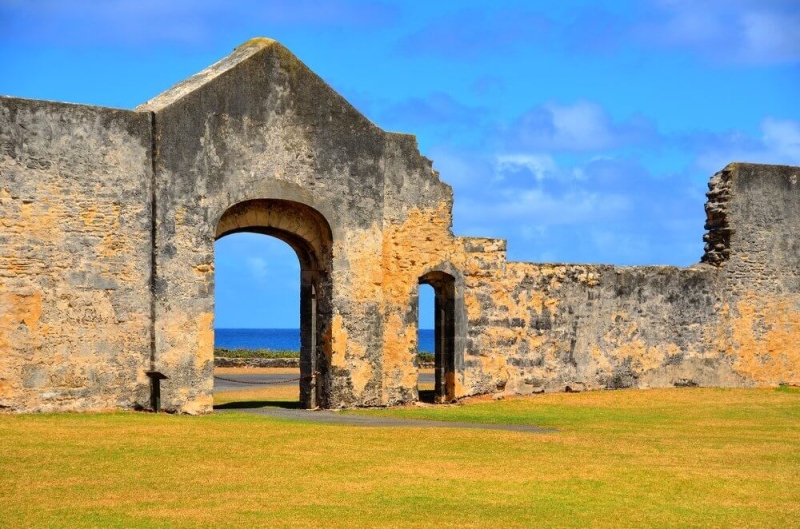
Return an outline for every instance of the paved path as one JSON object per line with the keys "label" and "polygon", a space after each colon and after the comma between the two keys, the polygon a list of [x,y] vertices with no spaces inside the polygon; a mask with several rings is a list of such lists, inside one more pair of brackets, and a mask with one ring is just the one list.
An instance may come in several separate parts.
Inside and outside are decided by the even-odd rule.
{"label": "paved path", "polygon": [[324,410],[315,411],[267,406],[258,408],[229,408],[216,410],[217,413],[234,412],[242,412],[275,418],[364,427],[394,427],[470,429],[499,430],[534,433],[551,433],[557,430],[524,425],[476,423],[399,419],[384,417],[350,414]]}
{"label": "paved path", "polygon": [[[214,382],[214,391],[246,390],[253,389],[259,384],[268,383],[275,386],[298,386],[300,381],[296,380],[300,375],[298,370],[295,374],[289,373],[271,373],[235,374],[215,375]],[[243,383],[231,382],[231,380],[243,381]]]}
{"label": "paved path", "polygon": [[[537,433],[548,433],[556,430],[524,425],[496,424],[419,420],[400,419],[385,417],[350,414],[326,410],[307,410],[274,406],[232,408],[237,403],[229,403],[222,409],[217,409],[216,413],[241,412],[275,418],[333,424],[367,427],[397,427],[442,428],[498,430]],[[255,384],[267,382],[275,386],[291,386],[299,383],[296,379],[299,374],[249,373],[222,375],[214,378],[214,391],[223,391],[251,389],[259,386]],[[420,383],[434,383],[434,375],[431,373],[420,373]],[[246,382],[239,383],[232,380]]]}
{"label": "paved path", "polygon": [[[253,389],[259,384],[268,383],[275,386],[295,386],[299,385],[299,381],[295,380],[299,377],[299,370],[296,374],[253,373],[235,374],[215,376],[214,383],[214,391],[223,391]],[[434,383],[434,375],[431,373],[422,373],[419,378],[421,383]],[[243,381],[244,383],[231,382],[231,380]],[[290,380],[289,382],[280,382]]]}

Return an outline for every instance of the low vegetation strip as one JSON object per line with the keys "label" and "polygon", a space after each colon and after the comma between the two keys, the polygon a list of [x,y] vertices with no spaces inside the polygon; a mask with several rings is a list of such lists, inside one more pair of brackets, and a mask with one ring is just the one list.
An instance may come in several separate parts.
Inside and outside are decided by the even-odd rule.
{"label": "low vegetation strip", "polygon": [[300,362],[299,358],[239,358],[219,357],[214,358],[214,364],[216,368],[231,368],[235,367],[258,368],[299,368]]}
{"label": "low vegetation strip", "polygon": [[[135,413],[32,415],[0,415],[0,527],[56,527],[273,526],[324,525],[353,528],[383,526],[426,527],[504,526],[613,527],[715,526],[720,527],[791,527],[800,519],[800,393],[791,388],[733,390],[688,388],[667,390],[585,392],[444,406],[363,412],[440,420],[521,423],[558,429],[542,436],[506,431],[409,428],[391,429],[308,423],[232,412],[196,417]],[[245,398],[285,406],[297,388],[275,388],[273,394],[255,390]]]}
{"label": "low vegetation strip", "polygon": [[[214,357],[237,358],[300,358],[300,352],[292,350],[249,349],[239,348],[232,349],[224,348],[215,348],[214,353]],[[419,352],[417,361],[425,363],[434,363],[434,354],[427,352]]]}
{"label": "low vegetation strip", "polygon": [[416,364],[418,368],[430,368],[434,367],[435,363],[435,358],[433,353],[425,352],[418,352],[416,360]]}
{"label": "low vegetation strip", "polygon": [[275,359],[280,358],[295,358],[299,359],[300,355],[299,351],[287,350],[253,349],[245,349],[239,348],[235,349],[219,348],[215,348],[214,353],[214,357],[235,358],[244,358],[248,359],[253,358]]}
{"label": "low vegetation strip", "polygon": [[[215,367],[263,367],[267,368],[274,367],[299,367],[300,352],[291,350],[249,349],[236,348],[238,349],[214,348]],[[417,367],[426,368],[434,366],[434,354],[425,352],[420,352],[417,358]]]}

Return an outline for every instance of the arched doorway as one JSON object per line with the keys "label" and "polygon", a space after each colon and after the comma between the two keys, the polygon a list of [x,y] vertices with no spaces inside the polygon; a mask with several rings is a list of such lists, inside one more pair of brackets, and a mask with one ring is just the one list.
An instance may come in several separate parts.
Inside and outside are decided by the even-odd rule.
{"label": "arched doorway", "polygon": [[300,264],[300,407],[311,408],[326,405],[328,368],[322,349],[323,332],[330,324],[330,272],[332,244],[332,236],[330,226],[322,214],[307,205],[287,200],[269,199],[259,199],[238,203],[227,210],[219,220],[216,233],[217,240],[231,234],[246,232],[268,235],[284,241],[293,249]]}
{"label": "arched doorway", "polygon": [[455,281],[454,277],[446,273],[438,271],[432,271],[419,278],[420,285],[430,285],[434,290],[434,402],[448,402],[456,398],[455,383],[455,341],[456,321],[455,298]]}

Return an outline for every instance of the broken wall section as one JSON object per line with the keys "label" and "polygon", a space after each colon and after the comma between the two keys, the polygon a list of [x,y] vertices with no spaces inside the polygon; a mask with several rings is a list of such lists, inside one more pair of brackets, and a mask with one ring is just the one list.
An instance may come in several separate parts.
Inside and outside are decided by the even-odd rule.
{"label": "broken wall section", "polygon": [[499,392],[514,394],[571,389],[634,388],[678,386],[744,386],[800,383],[800,238],[796,235],[800,220],[799,168],[733,163],[710,180],[706,253],[701,264],[686,268],[649,266],[623,267],[601,265],[510,263],[505,261],[505,240],[465,239],[465,293],[469,323],[464,378],[464,394]]}
{"label": "broken wall section", "polygon": [[149,366],[150,352],[151,173],[149,116],[128,111],[0,97],[0,407],[16,411],[84,411],[115,408],[127,409],[148,405],[149,383],[144,373]]}
{"label": "broken wall section", "polygon": [[419,282],[422,277],[432,272],[439,272],[453,278],[454,294],[455,356],[456,374],[455,386],[457,395],[463,379],[462,364],[466,327],[463,297],[463,251],[451,232],[453,195],[451,187],[440,180],[430,161],[419,153],[415,137],[410,135],[386,133],[385,177],[381,266],[382,318],[384,329],[382,348],[381,380],[383,397],[380,404],[391,405],[411,402],[418,400],[417,383],[418,371],[416,366],[418,331]]}
{"label": "broken wall section", "polygon": [[710,182],[710,200],[721,187],[728,190],[718,208],[724,210],[730,230],[728,245],[729,258],[719,263],[719,293],[722,303],[719,310],[721,318],[720,325],[714,332],[714,347],[732,355],[734,369],[756,383],[763,385],[789,384],[800,385],[800,167],[733,163],[715,175]]}

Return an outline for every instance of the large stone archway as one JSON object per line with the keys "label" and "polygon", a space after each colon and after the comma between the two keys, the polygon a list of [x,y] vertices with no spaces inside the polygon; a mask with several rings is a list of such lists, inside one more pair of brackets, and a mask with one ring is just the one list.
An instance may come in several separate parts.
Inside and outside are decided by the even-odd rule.
{"label": "large stone archway", "polygon": [[332,245],[332,235],[330,226],[322,214],[308,206],[294,201],[275,199],[257,199],[238,203],[227,210],[217,223],[216,240],[234,233],[249,232],[272,236],[285,242],[295,251],[300,263],[300,322],[301,358],[300,405],[304,408],[315,408],[326,401],[326,377],[329,372],[326,358],[322,351],[323,342],[326,338],[323,330],[330,327],[331,311],[331,285],[330,280]]}

